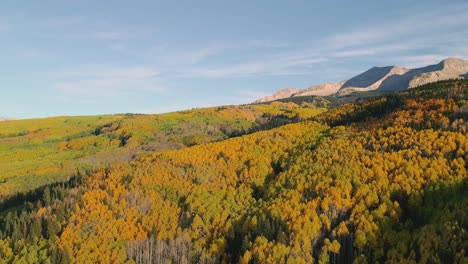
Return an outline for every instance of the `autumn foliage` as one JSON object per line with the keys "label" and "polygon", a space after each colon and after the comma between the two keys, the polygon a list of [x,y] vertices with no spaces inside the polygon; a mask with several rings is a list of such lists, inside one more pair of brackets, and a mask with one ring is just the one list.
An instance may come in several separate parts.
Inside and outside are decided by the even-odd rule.
{"label": "autumn foliage", "polygon": [[[316,115],[306,115],[308,120],[215,142],[192,139],[193,146],[178,149],[147,152],[131,162],[121,162],[80,177],[72,183],[59,184],[44,191],[38,204],[30,204],[21,209],[1,213],[0,259],[8,263],[31,257],[46,261],[80,263],[372,263],[463,263],[468,261],[468,237],[467,228],[468,188],[467,81],[448,81],[428,85],[399,94],[388,95],[355,104],[347,104]],[[288,114],[286,103],[279,103],[286,119],[298,118],[296,114]],[[235,110],[217,109],[224,115],[240,116]],[[131,136],[125,145],[137,144]],[[136,135],[140,129],[125,129]],[[280,107],[274,104],[255,107]]]}

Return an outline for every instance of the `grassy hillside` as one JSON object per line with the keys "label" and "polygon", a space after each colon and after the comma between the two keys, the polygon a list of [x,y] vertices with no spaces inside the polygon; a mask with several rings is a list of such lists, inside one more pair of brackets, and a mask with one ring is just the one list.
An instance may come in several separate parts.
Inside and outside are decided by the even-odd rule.
{"label": "grassy hillside", "polygon": [[[277,124],[296,121],[298,112],[309,120],[214,142],[199,142],[191,147],[157,151],[141,156],[130,162],[122,162],[96,171],[76,182],[47,187],[34,202],[27,202],[19,207],[8,208],[0,213],[0,261],[6,262],[101,263],[136,263],[161,262],[184,263],[377,263],[465,263],[468,259],[468,195],[468,158],[467,117],[468,81],[447,81],[432,84],[398,94],[387,95],[356,104],[346,104],[314,116],[302,108],[284,109],[285,103],[239,107],[265,113]],[[217,116],[227,108],[204,109]],[[128,138],[122,149],[133,145]],[[192,115],[196,120],[205,116]]]}
{"label": "grassy hillside", "polygon": [[177,149],[198,144],[222,140],[232,137],[309,118],[326,110],[317,108],[306,103],[300,104],[276,102],[264,105],[230,106],[192,110],[159,115],[135,115],[131,114],[119,115],[72,117],[59,117],[40,119],[7,121],[0,123],[0,197],[32,189],[45,184],[66,180],[79,172],[83,173],[118,162],[129,162],[143,153],[167,149]]}

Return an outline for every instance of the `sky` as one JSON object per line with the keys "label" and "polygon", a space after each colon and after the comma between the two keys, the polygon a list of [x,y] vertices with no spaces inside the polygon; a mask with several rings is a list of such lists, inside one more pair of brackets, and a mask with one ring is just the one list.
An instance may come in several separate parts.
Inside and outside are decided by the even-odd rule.
{"label": "sky", "polygon": [[245,104],[286,87],[301,88],[320,83],[345,80],[374,66],[397,65],[412,68],[434,64],[448,57],[468,58],[468,0],[423,1],[321,1],[240,1],[118,1],[92,1],[78,0],[44,1],[5,0],[0,2],[0,117],[27,118],[69,115],[88,115],[122,113],[159,113],[218,105]]}

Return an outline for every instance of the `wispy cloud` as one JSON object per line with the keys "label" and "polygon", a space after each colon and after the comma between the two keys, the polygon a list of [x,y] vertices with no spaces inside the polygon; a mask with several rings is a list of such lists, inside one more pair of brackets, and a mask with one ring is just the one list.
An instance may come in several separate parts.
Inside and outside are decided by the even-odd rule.
{"label": "wispy cloud", "polygon": [[191,65],[199,63],[206,60],[211,57],[221,54],[233,47],[230,45],[217,44],[215,45],[209,45],[205,47],[198,48],[194,48],[183,50],[171,50],[166,47],[161,49],[157,52],[153,52],[152,56],[159,56],[161,63],[170,66],[178,66]]}
{"label": "wispy cloud", "polygon": [[362,47],[346,49],[335,51],[331,51],[329,54],[330,57],[336,57],[340,58],[351,57],[356,57],[374,55],[378,54],[396,52],[414,49],[417,47],[415,45],[401,44],[391,44],[389,45],[382,45],[374,47]]}
{"label": "wispy cloud", "polygon": [[[460,4],[427,13],[420,13],[394,21],[363,26],[357,30],[330,35],[316,40],[310,45],[304,44],[302,49],[298,43],[293,47],[287,44],[267,39],[259,39],[248,42],[246,46],[268,48],[281,48],[281,51],[261,58],[256,57],[237,63],[226,63],[219,61],[212,63],[205,63],[210,59],[239,47],[235,45],[214,44],[203,47],[187,49],[179,49],[172,47],[166,43],[146,50],[137,49],[124,41],[145,33],[145,31],[110,25],[112,23],[100,22],[97,27],[87,30],[89,25],[85,19],[78,17],[63,21],[55,19],[48,20],[44,24],[50,26],[57,26],[62,23],[70,25],[74,30],[67,35],[79,38],[88,38],[100,41],[107,41],[110,50],[134,56],[149,58],[154,58],[155,62],[163,71],[163,78],[189,77],[194,78],[229,78],[256,75],[279,75],[308,74],[311,67],[340,59],[375,56],[386,56],[424,48],[430,45],[432,39],[437,39],[437,34],[428,37],[426,32],[442,30],[446,27],[455,27],[468,24],[468,4]],[[413,58],[407,58],[409,65],[419,64]],[[118,73],[118,75],[128,74],[128,71]],[[430,60],[428,55],[423,61]],[[36,54],[31,53],[31,58]],[[29,56],[25,52],[24,57]],[[95,86],[101,82],[95,82]]]}
{"label": "wispy cloud", "polygon": [[52,29],[55,28],[67,28],[74,27],[78,26],[87,21],[88,20],[84,17],[80,16],[69,16],[63,17],[51,17],[40,20],[35,22],[41,26],[41,27],[46,28]]}
{"label": "wispy cloud", "polygon": [[327,61],[329,59],[324,56],[317,50],[312,50],[308,49],[302,50],[289,49],[289,50],[273,53],[271,53],[260,58],[256,58],[239,63],[232,63],[210,66],[203,66],[187,67],[181,68],[178,75],[182,77],[224,78],[230,78],[257,75],[289,75],[306,74],[304,67],[314,65]]}
{"label": "wispy cloud", "polygon": [[[384,63],[390,62],[408,67],[417,67],[437,62],[449,56],[468,56],[468,36],[468,3],[459,3],[428,12],[415,12],[411,10],[401,18],[380,23],[364,24],[356,30],[323,36],[300,43],[286,43],[275,40],[262,38],[231,44],[211,42],[204,45],[171,45],[155,34],[155,29],[124,26],[107,21],[91,21],[84,17],[62,17],[42,20],[37,23],[38,29],[52,39],[61,38],[62,43],[94,43],[94,51],[122,53],[128,57],[122,60],[124,66],[106,65],[95,65],[48,72],[48,79],[52,79],[54,89],[61,94],[86,96],[91,97],[135,93],[146,91],[157,93],[166,91],[164,81],[182,78],[199,78],[214,79],[247,77],[255,75],[267,76],[321,74],[341,79],[349,77],[356,72],[349,67],[342,66],[339,62],[357,59],[375,58]],[[26,48],[17,52],[19,58],[46,58],[55,52],[51,51]],[[258,98],[264,96],[247,90],[230,99],[238,103],[237,98]],[[10,30],[10,26],[0,18],[0,31]],[[127,61],[140,62],[142,66],[129,66]],[[35,21],[16,21],[32,25]],[[234,53],[239,52],[239,58],[235,58]],[[264,53],[258,50],[269,51]],[[229,59],[224,61],[223,56]],[[84,49],[81,54],[88,51]]]}
{"label": "wispy cloud", "polygon": [[409,15],[401,19],[389,22],[385,22],[369,26],[367,25],[359,29],[354,31],[336,34],[322,40],[330,47],[335,48],[341,48],[353,46],[361,46],[373,44],[373,45],[393,40],[396,38],[404,36],[410,38],[414,38],[419,36],[423,36],[429,33],[433,34],[438,31],[443,30],[451,26],[466,26],[468,23],[468,4],[464,3],[447,6],[447,8],[442,8],[435,11],[418,13]]}
{"label": "wispy cloud", "polygon": [[392,61],[399,64],[404,67],[409,68],[416,68],[425,66],[437,63],[449,57],[453,57],[465,59],[468,59],[468,48],[466,49],[460,49],[453,52],[447,53],[442,52],[440,53],[433,53],[421,55],[413,55],[399,56],[391,58],[391,62]]}
{"label": "wispy cloud", "polygon": [[92,66],[80,67],[66,70],[62,70],[51,74],[55,74],[60,77],[69,77],[92,78],[100,77],[109,78],[137,78],[139,79],[152,78],[156,77],[160,75],[159,69],[151,67],[128,67],[124,66],[120,67],[112,66],[94,65],[90,65]]}
{"label": "wispy cloud", "polygon": [[115,21],[107,21],[103,19],[92,19],[81,16],[72,16],[70,17],[60,17],[48,18],[36,21],[25,20],[21,22],[29,26],[33,26],[36,27],[45,34],[50,34],[51,37],[57,37],[57,36],[68,39],[77,40],[111,41],[124,40],[140,37],[149,34],[154,30],[147,28],[135,27],[131,27],[119,23]]}
{"label": "wispy cloud", "polygon": [[96,39],[101,40],[120,40],[128,38],[134,35],[132,33],[120,30],[113,29],[109,29],[107,30],[101,30],[88,33],[90,34],[85,34],[85,36]]}
{"label": "wispy cloud", "polygon": [[90,28],[84,28],[71,31],[65,34],[66,37],[73,40],[83,40],[106,41],[123,41],[131,39],[135,39],[139,38],[146,33],[142,31],[136,31],[133,29],[123,28],[115,26],[102,26],[97,28],[90,26]]}
{"label": "wispy cloud", "polygon": [[60,92],[70,94],[86,96],[120,96],[125,93],[153,92],[160,93],[166,90],[165,88],[158,85],[147,80],[140,79],[116,78],[103,78],[99,79],[83,79],[71,81],[58,82],[53,87]]}
{"label": "wispy cloud", "polygon": [[278,42],[270,40],[266,40],[265,39],[261,40],[253,40],[247,43],[250,45],[255,47],[270,48],[281,48],[288,47],[289,45],[289,44],[282,42]]}
{"label": "wispy cloud", "polygon": [[[197,67],[185,68],[181,70],[181,76],[212,78],[228,78],[255,75],[275,75],[308,74],[310,67],[339,59],[379,56],[383,61],[389,61],[398,56],[408,66],[420,65],[420,63],[433,63],[445,56],[465,55],[463,52],[458,52],[449,44],[468,42],[467,34],[454,35],[446,32],[448,28],[456,28],[459,34],[468,24],[468,4],[463,4],[453,5],[435,11],[412,14],[398,20],[363,26],[357,30],[331,35],[315,40],[312,45],[307,45],[303,48],[292,49],[271,55],[262,59],[256,59],[236,64],[226,64],[207,67]],[[402,54],[412,51],[431,49],[443,48],[447,49],[439,54],[429,54],[424,57],[409,57],[405,60]],[[257,40],[249,42],[250,46],[277,47],[281,45],[268,40]]]}
{"label": "wispy cloud", "polygon": [[449,56],[437,54],[424,54],[426,55],[421,55],[403,56],[394,58],[393,60],[398,63],[407,68],[416,68],[426,66],[432,64],[433,64],[438,61],[442,61],[444,59],[448,57]]}
{"label": "wispy cloud", "polygon": [[52,56],[52,53],[48,51],[45,51],[33,49],[21,49],[16,52],[16,53],[19,57],[29,59],[49,58]]}
{"label": "wispy cloud", "polygon": [[140,67],[119,67],[91,66],[87,68],[81,68],[62,71],[50,74],[55,76],[55,81],[53,86],[58,92],[84,96],[109,96],[122,95],[122,93],[154,92],[160,93],[166,90],[158,78],[159,74],[159,69]]}
{"label": "wispy cloud", "polygon": [[319,63],[327,60],[326,58],[313,56],[309,57],[305,56],[289,55],[282,55],[272,58],[268,58],[261,60],[245,63],[215,67],[194,67],[182,70],[180,76],[181,77],[193,77],[216,78],[229,78],[253,75],[287,75],[304,74],[304,70],[298,69],[296,67]]}

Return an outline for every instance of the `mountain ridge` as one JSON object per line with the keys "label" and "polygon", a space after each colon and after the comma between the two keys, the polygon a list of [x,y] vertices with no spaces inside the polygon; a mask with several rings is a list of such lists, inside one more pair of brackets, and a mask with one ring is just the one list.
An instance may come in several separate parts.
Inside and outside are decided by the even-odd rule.
{"label": "mountain ridge", "polygon": [[468,60],[449,57],[436,64],[410,69],[398,66],[373,67],[349,79],[338,82],[329,82],[313,85],[303,89],[297,89],[289,88],[283,89],[269,96],[258,99],[253,103],[262,103],[291,97],[308,96],[329,96],[342,97],[347,96],[355,92],[368,92],[372,91],[381,92],[396,92],[405,90],[429,83],[442,80],[453,79],[468,78]]}

